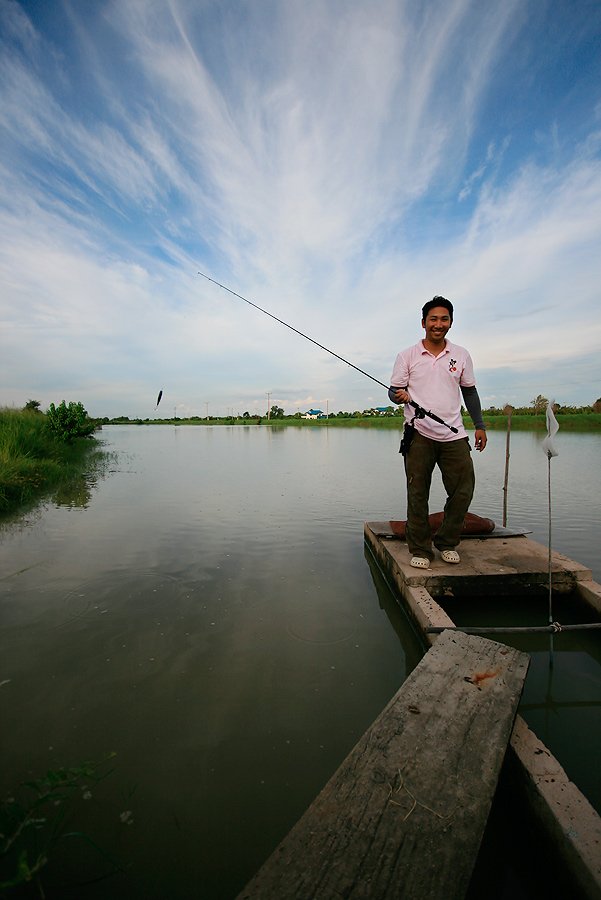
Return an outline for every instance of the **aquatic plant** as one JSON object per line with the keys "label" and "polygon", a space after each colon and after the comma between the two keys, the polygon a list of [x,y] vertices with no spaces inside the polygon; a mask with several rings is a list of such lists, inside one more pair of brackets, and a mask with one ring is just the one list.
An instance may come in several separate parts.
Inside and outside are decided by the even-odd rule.
{"label": "aquatic plant", "polygon": [[66,831],[66,819],[78,799],[87,800],[91,798],[89,782],[99,783],[111,773],[113,769],[101,773],[100,769],[116,754],[111,753],[99,764],[89,761],[75,768],[64,768],[54,771],[49,769],[45,775],[21,784],[21,793],[26,796],[18,796],[17,792],[0,805],[0,896],[6,896],[12,889],[21,887],[30,882],[36,884],[41,898],[45,896],[40,874],[48,863],[59,841],[65,838],[77,838],[85,842],[109,863],[112,871],[122,871],[121,867],[109,857],[101,847],[82,831]]}

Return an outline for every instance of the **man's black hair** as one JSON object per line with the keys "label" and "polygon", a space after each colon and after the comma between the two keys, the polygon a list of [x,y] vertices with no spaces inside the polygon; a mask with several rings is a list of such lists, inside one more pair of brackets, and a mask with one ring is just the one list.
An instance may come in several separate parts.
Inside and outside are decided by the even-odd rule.
{"label": "man's black hair", "polygon": [[442,296],[435,296],[432,300],[428,301],[422,308],[422,319],[425,321],[430,310],[433,308],[440,306],[448,309],[450,316],[451,324],[453,320],[453,306],[451,302]]}

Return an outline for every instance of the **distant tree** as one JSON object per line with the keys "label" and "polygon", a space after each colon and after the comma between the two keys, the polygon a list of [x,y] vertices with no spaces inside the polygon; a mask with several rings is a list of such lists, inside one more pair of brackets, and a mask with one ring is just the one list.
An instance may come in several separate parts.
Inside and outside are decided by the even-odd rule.
{"label": "distant tree", "polygon": [[547,407],[549,402],[547,398],[539,394],[537,397],[530,402],[530,405],[533,409],[534,414],[538,414],[544,412]]}
{"label": "distant tree", "polygon": [[284,418],[284,409],[277,406],[278,405],[272,405],[270,412],[270,418]]}
{"label": "distant tree", "polygon": [[593,411],[592,407],[579,407],[564,405],[554,404],[554,413],[562,415],[585,414],[589,414]]}
{"label": "distant tree", "polygon": [[29,399],[25,405],[24,410],[35,412],[40,412],[40,402],[36,400]]}
{"label": "distant tree", "polygon": [[601,413],[601,398],[598,398],[593,405],[593,411],[596,413]]}

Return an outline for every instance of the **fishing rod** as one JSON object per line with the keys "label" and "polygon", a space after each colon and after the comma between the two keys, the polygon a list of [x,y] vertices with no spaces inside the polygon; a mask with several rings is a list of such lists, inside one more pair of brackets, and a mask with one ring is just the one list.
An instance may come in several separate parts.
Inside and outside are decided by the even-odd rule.
{"label": "fishing rod", "polygon": [[[199,275],[251,306],[288,328],[300,336],[311,342],[323,350],[356,370],[387,390],[388,391],[390,386],[385,384],[373,376],[325,346],[284,321],[231,289],[211,278],[202,272],[198,272]],[[430,411],[426,410],[418,404],[411,400],[407,402],[415,409],[417,418],[421,418],[428,417],[450,429],[452,432],[457,433],[458,429],[449,425],[436,415]]]}

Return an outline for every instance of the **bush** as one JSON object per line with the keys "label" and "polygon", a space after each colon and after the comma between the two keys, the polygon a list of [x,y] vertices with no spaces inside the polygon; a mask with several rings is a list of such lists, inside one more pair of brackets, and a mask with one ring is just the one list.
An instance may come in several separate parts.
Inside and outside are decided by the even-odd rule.
{"label": "bush", "polygon": [[88,415],[81,402],[75,403],[71,401],[67,407],[64,399],[57,409],[52,402],[47,412],[47,424],[54,436],[59,440],[65,443],[69,443],[77,437],[85,437],[91,435],[95,428],[95,423],[89,419]]}
{"label": "bush", "polygon": [[0,517],[49,493],[53,488],[77,485],[82,478],[88,479],[91,474],[101,472],[108,457],[104,452],[96,449],[96,439],[64,441],[57,439],[48,424],[46,414],[34,411],[21,411],[13,409],[0,409]]}

